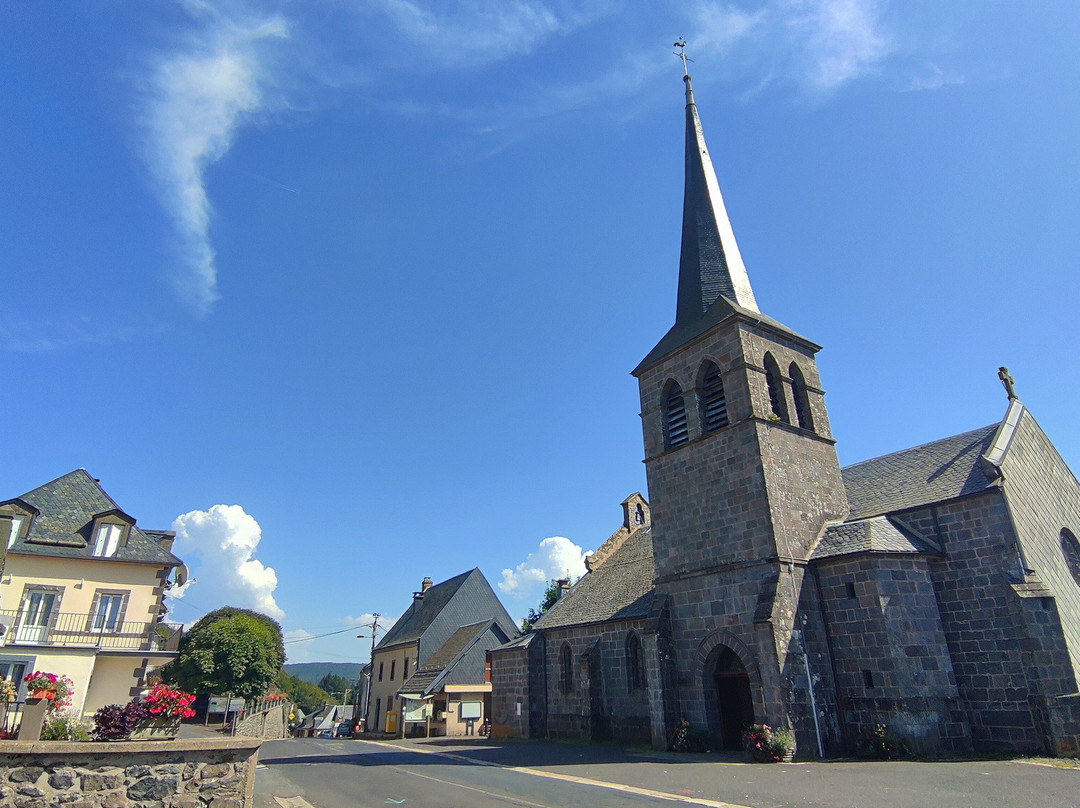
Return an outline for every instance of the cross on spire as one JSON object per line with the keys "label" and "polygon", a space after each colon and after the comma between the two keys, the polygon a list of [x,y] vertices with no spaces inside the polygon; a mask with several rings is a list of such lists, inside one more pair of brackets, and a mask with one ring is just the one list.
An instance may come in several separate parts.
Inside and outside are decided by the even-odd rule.
{"label": "cross on spire", "polygon": [[1014,380],[1007,367],[1003,366],[999,368],[998,377],[1002,382],[1010,401],[1017,400],[1018,398],[1014,386]]}

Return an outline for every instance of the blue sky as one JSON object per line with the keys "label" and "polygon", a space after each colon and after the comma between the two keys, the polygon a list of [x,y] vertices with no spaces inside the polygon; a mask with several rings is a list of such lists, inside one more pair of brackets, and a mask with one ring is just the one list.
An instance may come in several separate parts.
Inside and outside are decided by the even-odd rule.
{"label": "blue sky", "polygon": [[261,608],[283,620],[291,660],[363,661],[368,645],[354,630],[373,611],[397,617],[426,574],[437,581],[479,565],[515,617],[539,600],[542,579],[573,566],[619,525],[621,499],[645,486],[636,384],[628,373],[673,323],[682,195],[683,83],[671,42],[686,37],[700,115],[761,310],[825,346],[818,358],[842,463],[850,463],[995,422],[1006,410],[996,367],[1009,365],[1022,398],[1075,470],[1080,464],[1075,363],[1079,293],[1075,229],[1080,217],[1080,7],[1073,3],[798,0],[662,2],[529,0],[115,3],[8,3],[0,6],[0,246],[7,268],[0,345],[10,378],[0,498],[10,497],[84,466],[143,527],[179,529],[176,547],[198,581],[171,602],[173,619],[187,623],[223,603]]}

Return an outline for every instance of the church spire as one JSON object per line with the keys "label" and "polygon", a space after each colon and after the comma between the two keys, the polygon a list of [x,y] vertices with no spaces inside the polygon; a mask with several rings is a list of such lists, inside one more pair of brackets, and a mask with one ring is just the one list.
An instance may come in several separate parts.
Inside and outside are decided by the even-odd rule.
{"label": "church spire", "polygon": [[759,311],[725,206],[716,175],[706,144],[693,93],[691,79],[683,52],[686,92],[685,180],[682,237],[676,323],[686,323],[698,318],[721,296],[745,309]]}

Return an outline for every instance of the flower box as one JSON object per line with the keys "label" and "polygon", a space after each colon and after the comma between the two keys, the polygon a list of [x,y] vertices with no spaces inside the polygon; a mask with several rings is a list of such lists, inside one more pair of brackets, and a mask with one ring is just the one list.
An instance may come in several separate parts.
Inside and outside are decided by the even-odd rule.
{"label": "flower box", "polygon": [[177,737],[181,722],[179,717],[166,717],[145,719],[139,722],[135,727],[130,736],[130,740],[171,740]]}

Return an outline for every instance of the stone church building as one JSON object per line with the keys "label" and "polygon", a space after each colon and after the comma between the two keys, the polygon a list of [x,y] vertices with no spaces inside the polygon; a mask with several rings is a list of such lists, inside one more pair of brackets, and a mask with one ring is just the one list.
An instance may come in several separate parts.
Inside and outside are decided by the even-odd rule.
{"label": "stone church building", "polygon": [[729,222],[687,75],[685,192],[675,325],[637,367],[649,500],[636,493],[623,503],[623,525],[588,561],[589,570],[538,622],[533,633],[490,652],[493,736],[616,738],[664,745],[683,719],[724,748],[739,748],[741,729],[754,722],[795,729],[800,756],[830,755],[853,749],[881,722],[919,752],[1038,751],[1075,755],[1080,747],[1080,485],[1001,371],[1009,397],[1003,420],[979,429],[841,469],[815,358],[820,346],[760,311]]}

